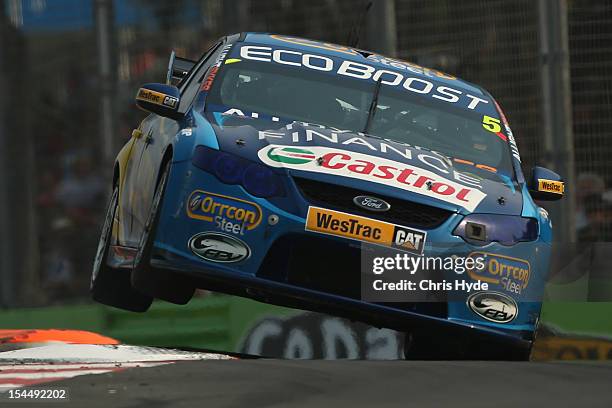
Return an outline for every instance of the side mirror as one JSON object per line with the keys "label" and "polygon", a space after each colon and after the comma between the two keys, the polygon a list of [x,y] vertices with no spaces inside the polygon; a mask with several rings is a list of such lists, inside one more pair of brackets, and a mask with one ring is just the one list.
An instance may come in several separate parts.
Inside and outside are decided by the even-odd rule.
{"label": "side mirror", "polygon": [[561,199],[564,194],[564,183],[562,178],[556,173],[543,167],[535,166],[532,172],[532,176],[528,183],[529,192],[534,199],[545,201],[552,201]]}
{"label": "side mirror", "polygon": [[176,86],[154,83],[142,85],[136,96],[136,103],[139,108],[149,112],[173,119],[178,119],[182,116],[178,112],[178,108],[180,100],[180,92]]}

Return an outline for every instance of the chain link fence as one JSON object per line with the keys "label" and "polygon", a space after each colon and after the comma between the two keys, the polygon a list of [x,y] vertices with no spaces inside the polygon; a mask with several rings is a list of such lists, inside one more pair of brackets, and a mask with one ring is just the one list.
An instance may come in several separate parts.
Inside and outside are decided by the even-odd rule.
{"label": "chain link fence", "polygon": [[[4,73],[9,70],[27,79],[28,99],[22,108],[29,119],[24,138],[32,142],[26,155],[32,158],[33,168],[22,181],[31,188],[33,227],[27,229],[38,238],[15,251],[16,255],[36,260],[26,267],[35,269],[29,282],[19,280],[22,270],[9,271],[22,286],[14,291],[25,295],[9,301],[12,305],[80,301],[87,297],[90,268],[113,167],[102,153],[107,136],[115,153],[123,145],[144,115],[134,107],[133,98],[139,84],[164,81],[169,51],[175,49],[178,55],[195,59],[221,35],[242,31],[274,32],[345,44],[355,26],[360,28],[360,47],[384,51],[424,66],[439,69],[484,86],[495,96],[508,115],[522,154],[525,171],[549,159],[542,139],[544,134],[540,11],[536,0],[378,0],[366,18],[360,20],[368,2],[349,0],[234,0],[178,0],[171,2],[160,0],[4,0],[3,11],[8,24],[20,39],[25,64],[2,61]],[[612,221],[612,175],[610,123],[612,116],[612,3],[605,0],[567,0],[572,115],[575,157],[578,237],[607,241]],[[100,98],[106,94],[112,102],[112,134],[103,136]],[[100,76],[100,41],[109,46],[112,70],[110,77]],[[106,34],[100,38],[100,11],[110,13]],[[381,20],[377,9],[384,2],[386,15],[394,20]]]}

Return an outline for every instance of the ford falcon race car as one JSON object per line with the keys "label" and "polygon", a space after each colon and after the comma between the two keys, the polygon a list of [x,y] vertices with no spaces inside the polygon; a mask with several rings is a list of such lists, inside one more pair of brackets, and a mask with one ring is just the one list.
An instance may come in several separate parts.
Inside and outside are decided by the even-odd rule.
{"label": "ford falcon race car", "polygon": [[[486,90],[445,73],[358,49],[281,35],[246,33],[221,38],[198,62],[171,56],[166,83],[144,85],[136,94],[136,104],[149,113],[117,156],[114,167],[112,192],[93,268],[91,287],[94,300],[131,311],[146,311],[154,298],[185,305],[199,288],[252,298],[265,302],[329,313],[410,333],[405,349],[407,357],[432,358],[464,357],[525,359],[529,354],[539,316],[550,255],[551,225],[548,215],[534,200],[556,200],[564,194],[562,178],[550,170],[535,166],[528,179],[522,173],[520,156],[512,131],[499,105]],[[429,275],[432,282],[462,279],[488,284],[459,298],[414,302],[369,301],[361,296],[362,254],[373,246],[416,256],[483,255],[485,266],[460,275],[451,270]]]}

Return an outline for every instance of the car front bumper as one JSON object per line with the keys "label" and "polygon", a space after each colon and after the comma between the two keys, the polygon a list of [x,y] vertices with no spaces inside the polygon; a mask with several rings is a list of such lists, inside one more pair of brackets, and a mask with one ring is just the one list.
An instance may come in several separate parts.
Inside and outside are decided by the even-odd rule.
{"label": "car front bumper", "polygon": [[[399,330],[424,329],[491,339],[494,344],[507,344],[519,348],[529,348],[538,321],[541,302],[532,300],[540,298],[546,278],[541,272],[547,266],[548,258],[540,242],[521,243],[508,248],[493,242],[485,247],[474,247],[451,233],[463,216],[454,214],[436,228],[427,230],[427,242],[423,253],[428,256],[466,255],[476,251],[531,260],[531,275],[529,285],[521,295],[510,294],[519,305],[518,315],[511,323],[503,324],[488,321],[473,313],[464,300],[444,301],[408,304],[369,302],[362,300],[360,288],[361,244],[357,241],[317,233],[305,230],[306,214],[309,203],[298,191],[291,192],[296,202],[293,211],[288,211],[267,200],[252,196],[240,186],[224,184],[211,175],[185,162],[174,163],[171,178],[163,204],[159,227],[156,234],[153,266],[190,275],[199,280],[198,285],[207,289],[254,298],[271,303],[329,313]],[[246,203],[249,208],[259,208],[259,221],[254,228],[224,229],[213,216],[210,220],[194,218],[189,210],[190,200],[196,190],[235,200],[237,208]],[[235,263],[212,262],[195,255],[189,246],[190,239],[198,233],[220,232],[237,238],[250,248],[250,257]],[[457,279],[460,275],[448,273],[440,278],[448,280]]]}

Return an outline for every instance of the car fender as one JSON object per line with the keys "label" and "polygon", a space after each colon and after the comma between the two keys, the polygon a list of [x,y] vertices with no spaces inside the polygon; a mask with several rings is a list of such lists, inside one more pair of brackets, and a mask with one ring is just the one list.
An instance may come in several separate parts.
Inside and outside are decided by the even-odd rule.
{"label": "car fender", "polygon": [[191,160],[195,146],[202,145],[218,150],[219,146],[216,135],[210,123],[198,113],[191,113],[193,126],[189,126],[181,128],[172,141],[173,147],[173,161],[176,162]]}

